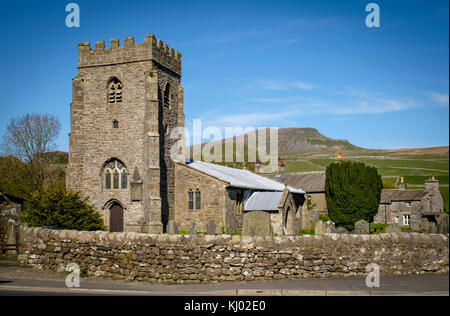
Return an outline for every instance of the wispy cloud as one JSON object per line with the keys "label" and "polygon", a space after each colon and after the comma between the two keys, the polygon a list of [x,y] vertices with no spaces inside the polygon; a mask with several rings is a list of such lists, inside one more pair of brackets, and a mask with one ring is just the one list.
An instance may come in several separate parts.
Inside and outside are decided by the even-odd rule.
{"label": "wispy cloud", "polygon": [[275,123],[279,121],[293,116],[299,114],[299,110],[287,110],[283,111],[280,111],[276,113],[270,112],[253,112],[237,114],[230,115],[226,115],[219,117],[214,118],[211,120],[207,121],[207,124],[213,126],[261,126],[265,124],[271,123]]}
{"label": "wispy cloud", "polygon": [[449,106],[449,95],[435,92],[432,92],[428,93],[429,96],[432,101],[440,104]]}
{"label": "wispy cloud", "polygon": [[258,89],[267,90],[278,90],[278,91],[294,89],[307,90],[311,90],[316,87],[313,84],[298,80],[293,82],[286,81],[282,80],[258,80],[254,82],[254,84]]}

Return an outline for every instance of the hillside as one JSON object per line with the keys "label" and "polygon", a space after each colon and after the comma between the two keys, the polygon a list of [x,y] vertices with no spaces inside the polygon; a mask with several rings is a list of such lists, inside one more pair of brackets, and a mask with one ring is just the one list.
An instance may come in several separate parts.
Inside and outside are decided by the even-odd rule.
{"label": "hillside", "polygon": [[[286,128],[278,130],[278,153],[282,156],[286,156],[312,152],[333,152],[347,150],[354,150],[363,149],[353,145],[346,140],[333,139],[325,136],[315,129],[313,128]],[[244,135],[240,135],[237,137],[229,138],[219,141],[209,142],[198,145],[192,146],[188,148],[188,158],[198,159],[200,158],[193,155],[194,151],[198,152],[205,146],[210,146],[212,147],[218,143],[222,143],[222,148],[225,148],[224,142],[232,141],[235,147],[235,151],[242,154],[242,148],[246,154],[249,148],[254,151],[254,146],[248,143],[248,137],[250,136],[255,137],[255,132],[251,132]],[[267,148],[269,148],[269,134],[267,131]]]}

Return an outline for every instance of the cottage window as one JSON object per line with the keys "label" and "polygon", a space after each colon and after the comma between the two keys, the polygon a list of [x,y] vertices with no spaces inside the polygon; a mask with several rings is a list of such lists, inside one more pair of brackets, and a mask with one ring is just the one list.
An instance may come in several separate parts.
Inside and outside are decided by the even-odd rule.
{"label": "cottage window", "polygon": [[194,208],[194,194],[192,190],[188,191],[188,208],[189,210],[193,210]]}
{"label": "cottage window", "polygon": [[201,208],[201,193],[198,189],[195,193],[195,208],[198,210],[202,209]]}
{"label": "cottage window", "polygon": [[112,78],[110,81],[109,88],[109,103],[112,104],[116,103],[120,103],[122,102],[123,94],[123,86],[121,82],[116,78]]}
{"label": "cottage window", "polygon": [[104,185],[105,189],[127,189],[127,171],[124,164],[118,160],[113,160],[108,162],[105,167],[103,172],[104,176]]}
{"label": "cottage window", "polygon": [[403,217],[403,225],[405,226],[409,226],[410,224],[410,215],[408,214],[404,214]]}

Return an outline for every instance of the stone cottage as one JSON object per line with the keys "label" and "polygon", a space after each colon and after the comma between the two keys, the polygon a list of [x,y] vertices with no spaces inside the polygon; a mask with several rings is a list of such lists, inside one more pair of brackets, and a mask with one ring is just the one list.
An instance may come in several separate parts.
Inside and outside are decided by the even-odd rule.
{"label": "stone cottage", "polygon": [[[204,230],[208,221],[215,221],[218,228],[229,229],[231,225],[241,230],[245,201],[255,192],[284,192],[284,185],[246,171],[197,162],[185,163],[181,157],[185,141],[182,134],[178,134],[174,128],[184,128],[183,89],[181,82],[181,54],[151,35],[147,35],[143,43],[135,44],[133,36],[126,38],[122,47],[117,39],[111,40],[110,47],[106,49],[104,40],[97,42],[93,50],[88,43],[78,44],[78,73],[72,82],[71,129],[69,136],[69,161],[66,180],[68,189],[81,192],[103,217],[105,225],[113,232],[128,231],[159,233],[163,232],[169,220],[175,220],[181,229],[186,229],[195,221],[198,230]],[[277,227],[285,223],[289,228],[291,215],[298,211],[302,197],[295,197],[296,205],[288,205],[283,216],[278,216]],[[303,191],[292,189],[289,194],[303,195]],[[175,153],[176,159],[171,158],[172,148]]]}
{"label": "stone cottage", "polygon": [[378,214],[374,217],[374,222],[387,224],[396,223],[404,226],[413,227],[419,227],[423,219],[427,219],[428,221],[437,223],[437,218],[444,213],[443,199],[439,189],[439,181],[432,176],[431,179],[425,181],[425,186],[424,190],[407,190],[405,182],[400,184],[400,189],[394,190],[384,190],[382,191]]}

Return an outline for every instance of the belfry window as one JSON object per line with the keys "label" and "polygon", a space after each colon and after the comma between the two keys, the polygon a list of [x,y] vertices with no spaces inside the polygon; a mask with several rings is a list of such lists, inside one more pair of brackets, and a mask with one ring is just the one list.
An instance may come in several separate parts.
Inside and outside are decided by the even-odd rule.
{"label": "belfry window", "polygon": [[121,82],[116,78],[113,78],[110,83],[109,86],[109,103],[112,104],[117,103],[121,103],[123,98],[123,86]]}
{"label": "belfry window", "polygon": [[168,82],[165,87],[164,94],[164,106],[170,108],[171,106],[171,98],[170,89],[170,85]]}
{"label": "belfry window", "polygon": [[116,120],[114,120],[113,123],[113,127],[114,129],[118,129],[119,127],[119,122]]}
{"label": "belfry window", "polygon": [[127,189],[127,171],[123,163],[118,160],[113,160],[108,162],[105,167],[103,172],[104,184],[104,188],[109,190],[110,189]]}

